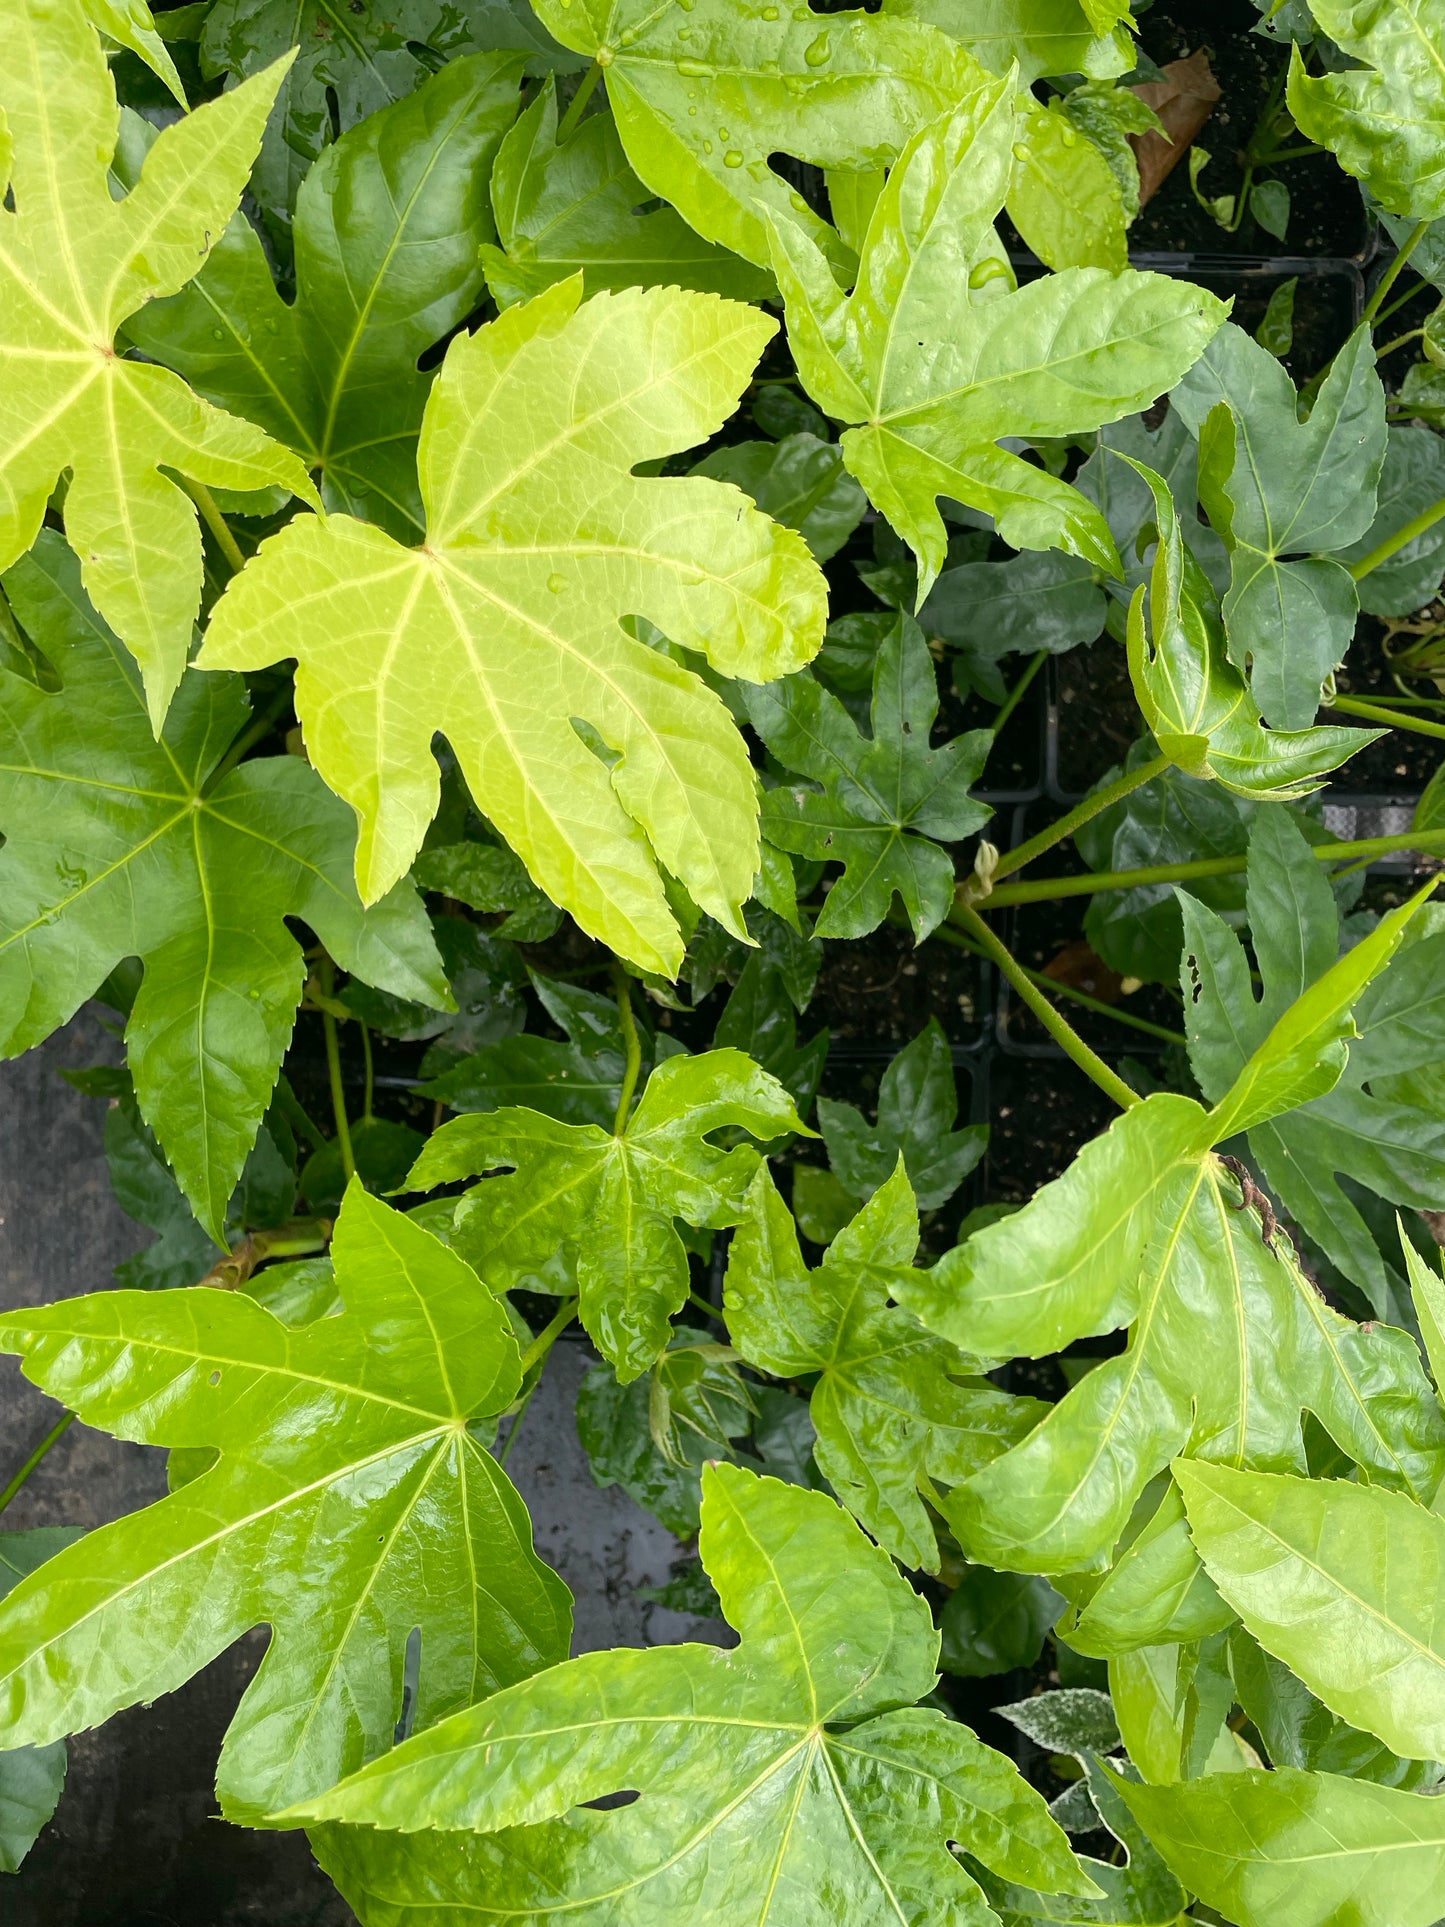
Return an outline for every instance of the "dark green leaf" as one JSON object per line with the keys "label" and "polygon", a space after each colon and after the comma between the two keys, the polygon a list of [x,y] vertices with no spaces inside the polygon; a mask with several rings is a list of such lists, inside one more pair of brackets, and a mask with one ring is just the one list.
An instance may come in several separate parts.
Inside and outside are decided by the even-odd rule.
{"label": "dark green leaf", "polygon": [[969,1566],[945,1603],[940,1617],[941,1647],[940,1664],[945,1671],[961,1677],[984,1677],[1033,1665],[1041,1653],[1046,1634],[1061,1614],[1066,1602],[1047,1581],[1037,1576],[994,1571],[984,1566]]}
{"label": "dark green leaf", "polygon": [[866,1199],[888,1180],[902,1156],[917,1204],[927,1211],[943,1205],[984,1154],[989,1126],[980,1124],[953,1131],[958,1105],[950,1044],[936,1018],[931,1017],[924,1030],[889,1062],[881,1080],[876,1124],[870,1126],[857,1107],[828,1098],[819,1099],[819,1123],[834,1173],[853,1195]]}
{"label": "dark green leaf", "polygon": [[861,521],[868,505],[862,489],[845,468],[839,446],[809,433],[796,433],[776,442],[746,442],[730,445],[705,458],[693,471],[740,486],[770,516],[802,533],[820,563],[835,555]]}

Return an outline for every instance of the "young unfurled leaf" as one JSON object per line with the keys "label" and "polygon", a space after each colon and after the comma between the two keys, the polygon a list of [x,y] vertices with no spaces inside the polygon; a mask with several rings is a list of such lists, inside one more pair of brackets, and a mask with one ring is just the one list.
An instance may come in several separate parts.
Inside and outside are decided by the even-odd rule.
{"label": "young unfurled leaf", "polygon": [[1213,1112],[1170,1092],[1157,1093],[1131,1108],[1023,1209],[979,1232],[932,1270],[901,1277],[894,1294],[932,1329],[987,1356],[1046,1356],[1082,1336],[1131,1325],[1130,1349],[1092,1368],[1025,1440],[952,1492],[948,1516],[968,1555],[1008,1569],[1059,1572],[1102,1570],[1146,1483],[1177,1456],[1227,1458],[1272,1470],[1307,1471],[1302,1414],[1307,1409],[1370,1480],[1431,1498],[1445,1466],[1445,1421],[1425,1395],[1414,1341],[1398,1330],[1358,1326],[1329,1308],[1302,1273],[1287,1237],[1265,1244],[1260,1223],[1211,1148],[1235,1132],[1318,1094],[1340,1075],[1353,1003],[1388,960],[1420,900],[1386,919],[1279,1019]]}
{"label": "young unfurled leaf", "polygon": [[1200,437],[1200,497],[1231,555],[1231,583],[1222,605],[1230,661],[1248,681],[1260,713],[1276,728],[1299,731],[1313,723],[1325,681],[1345,655],[1359,606],[1353,577],[1332,552],[1347,548],[1371,526],[1386,445],[1384,397],[1369,329],[1357,329],[1333,364],[1306,422],[1299,422],[1294,387],[1276,356],[1231,323],[1220,330],[1171,397],[1171,404]]}
{"label": "young unfurled leaf", "polygon": [[917,1212],[906,1175],[900,1168],[831,1244],[820,1267],[810,1273],[803,1261],[791,1215],[764,1168],[753,1181],[746,1210],[730,1247],[725,1286],[725,1314],[732,1339],[745,1360],[779,1377],[819,1374],[810,1396],[817,1464],[837,1494],[875,1538],[907,1568],[938,1569],[936,1537],[919,1492],[920,1480],[957,1484],[1025,1434],[1047,1407],[1000,1392],[978,1376],[981,1362],[922,1329],[914,1315],[889,1305],[897,1272],[911,1265],[918,1239]]}
{"label": "young unfurled leaf", "polygon": [[526,57],[529,71],[576,71],[583,64],[557,45],[523,0],[321,0],[300,13],[292,0],[216,0],[206,17],[200,43],[201,65],[208,76],[253,74],[295,47],[295,61],[283,84],[251,180],[251,189],[274,236],[285,241],[303,177],[333,138],[333,126],[343,133],[414,91],[438,65],[475,51],[514,52]]}
{"label": "young unfurled leaf", "polygon": [[316,768],[361,817],[356,877],[367,902],[405,873],[439,801],[433,732],[445,731],[479,807],[522,857],[537,884],[587,930],[645,968],[674,975],[684,952],[658,864],[682,882],[698,905],[737,933],[757,868],[755,777],[726,707],[695,675],[621,629],[622,617],[640,614],[727,673],[760,680],[796,669],[822,642],[826,586],[802,539],[758,514],[737,491],[703,478],[636,478],[631,466],[705,439],[733,407],[774,325],[755,309],[672,288],[597,295],[582,306],[580,276],[452,342],[427,402],[418,463],[427,517],[427,544],[414,550],[347,516],[297,519],[267,541],[217,605],[201,660],[206,667],[256,667],[297,656],[297,706]]}
{"label": "young unfurled leaf", "polygon": [[549,80],[503,142],[490,177],[498,245],[482,247],[487,284],[501,308],[526,299],[575,272],[582,271],[587,294],[632,286],[678,286],[745,300],[762,300],[774,290],[770,274],[700,236],[666,203],[640,213],[650,194],[629,166],[611,113],[594,112],[559,142],[555,86]]}
{"label": "young unfurled leaf", "polygon": [[1111,571],[1119,567],[1113,541],[1097,508],[1063,482],[997,446],[1001,437],[1085,434],[1144,405],[1188,369],[1224,319],[1224,306],[1197,287],[1158,275],[1073,268],[1015,290],[991,226],[1007,191],[1020,126],[1007,81],[977,89],[959,109],[921,130],[892,172],[873,212],[852,297],[842,294],[822,254],[798,222],[774,218],[774,269],[786,300],[790,343],[807,390],[830,415],[850,425],[840,443],[849,467],[918,558],[920,604],[946,558],[946,533],[934,499],[945,495],[994,517],[1000,536],[1017,548],[1063,548]]}
{"label": "young unfurled leaf", "polygon": [[1445,57],[1445,21],[1435,0],[1309,0],[1309,9],[1319,29],[1355,64],[1345,70],[1310,76],[1296,48],[1292,50],[1287,95],[1289,109],[1302,135],[1328,148],[1388,211],[1419,221],[1445,217],[1445,100],[1439,80]]}
{"label": "young unfurled leaf", "polygon": [[210,400],[243,415],[298,451],[308,469],[319,469],[324,503],[379,524],[401,540],[416,540],[425,527],[416,471],[416,442],[432,377],[417,370],[417,359],[468,315],[483,288],[477,249],[493,232],[486,192],[487,170],[517,110],[523,55],[480,55],[455,61],[408,98],[368,118],[323,153],[302,184],[295,211],[295,302],[278,294],[261,240],[243,213],[233,217],[197,278],[173,298],[148,304],[129,324],[128,337],[147,354],[177,370]]}
{"label": "young unfurled leaf", "polygon": [[[618,1484],[680,1539],[695,1536],[700,1524],[701,1470],[707,1460],[731,1455],[730,1441],[747,1433],[752,1420],[733,1369],[701,1354],[709,1335],[704,1329],[678,1324],[655,1370],[624,1385],[607,1362],[596,1363],[583,1378],[577,1397],[577,1428],[595,1484],[604,1488]],[[655,1372],[691,1366],[694,1392],[708,1402],[712,1420],[708,1435],[694,1427],[678,1428],[673,1435],[678,1448],[669,1455],[658,1448],[653,1429]]]}
{"label": "young unfurled leaf", "polygon": [[938,704],[936,667],[917,622],[900,614],[883,641],[873,668],[872,736],[862,736],[841,701],[808,672],[744,694],[751,723],[780,762],[821,787],[782,784],[764,794],[763,835],[775,846],[803,857],[841,862],[844,872],[832,884],[815,928],[818,938],[862,936],[883,921],[898,895],[918,942],[936,928],[952,904],[955,885],[954,859],[932,839],[954,841],[979,828],[993,812],[968,794],[993,743],[990,731],[974,730],[935,750],[928,743]]}
{"label": "young unfurled leaf", "polygon": [[865,515],[868,501],[857,481],[847,472],[840,448],[810,433],[792,435],[777,443],[749,442],[729,445],[704,459],[693,471],[740,486],[769,516],[801,533],[818,561],[826,561],[840,549]]}
{"label": "young unfurled leaf", "polygon": [[[0,1874],[16,1872],[59,1801],[66,1777],[67,1751],[63,1737],[42,1746],[8,1747],[0,1753]],[[40,1565],[81,1538],[82,1530],[70,1527],[37,1527],[29,1530],[0,1532],[0,1601]]]}
{"label": "young unfurled leaf", "polygon": [[116,201],[106,179],[118,128],[115,94],[96,32],[78,0],[0,0],[0,110],[9,133],[0,160],[10,191],[0,222],[0,568],[9,568],[33,543],[59,476],[70,471],[63,514],[89,596],[141,664],[152,725],[158,730],[184,670],[201,591],[203,550],[194,507],[165,468],[209,486],[255,491],[276,484],[314,500],[303,465],[258,428],[208,406],[169,371],[117,357],[112,343],[125,320],[151,298],[174,293],[195,275],[234,210],[284,69],[280,64],[161,132],[130,195]]}
{"label": "young unfurled leaf", "polygon": [[[1364,993],[1355,1011],[1356,1029],[1344,1073],[1332,1089],[1296,1111],[1261,1122],[1250,1133],[1250,1150],[1281,1204],[1341,1271],[1364,1290],[1379,1315],[1388,1316],[1403,1282],[1382,1254],[1360,1210],[1341,1187],[1338,1174],[1397,1205],[1434,1209],[1445,1186],[1445,1136],[1439,1093],[1445,1081],[1445,932],[1434,928],[1411,943]],[[1340,916],[1329,882],[1286,811],[1258,811],[1250,831],[1247,907],[1263,994],[1256,998],[1248,959],[1238,938],[1218,916],[1180,891],[1187,948],[1180,968],[1192,1068],[1206,1098],[1218,1098],[1279,1014],[1331,968],[1342,946]]]}
{"label": "young unfurled leaf", "polygon": [[1279,1769],[1273,1772],[1216,1773],[1174,1786],[1148,1786],[1117,1780],[1118,1791],[1170,1867],[1193,1892],[1242,1927],[1417,1927],[1434,1927],[1445,1870],[1445,1801],[1330,1775]]}
{"label": "young unfurled leaf", "polygon": [[[1445,494],[1445,441],[1422,424],[1391,425],[1379,487],[1377,513],[1369,528],[1357,541],[1340,550],[1340,559],[1347,563],[1359,561]],[[1358,586],[1361,608],[1380,616],[1406,616],[1434,599],[1445,573],[1445,523],[1436,523],[1362,578]]]}
{"label": "young unfurled leaf", "polygon": [[1135,462],[1154,495],[1160,536],[1148,586],[1139,584],[1130,606],[1128,629],[1129,666],[1137,701],[1161,751],[1188,774],[1213,779],[1252,801],[1297,799],[1317,788],[1322,777],[1381,734],[1329,725],[1290,731],[1265,728],[1246,679],[1226,658],[1224,633],[1211,585],[1184,543],[1170,491],[1162,479]]}
{"label": "young unfurled leaf", "polygon": [[1219,535],[1194,514],[1198,491],[1198,444],[1180,414],[1171,407],[1155,430],[1147,429],[1138,415],[1104,426],[1096,435],[1096,449],[1074,478],[1074,486],[1100,507],[1117,547],[1122,573],[1118,578],[1104,578],[1102,586],[1111,597],[1127,606],[1140,583],[1148,581],[1158,537],[1158,517],[1153,490],[1143,474],[1146,468],[1166,482],[1176,508],[1183,541],[1219,595],[1228,587],[1229,561]]}
{"label": "young unfurled leaf", "polygon": [[253,1625],[270,1624],[272,1642],[228,1732],[217,1783],[228,1816],[253,1819],[321,1790],[390,1745],[401,1708],[403,1663],[411,1627],[422,1629],[416,1717],[424,1725],[565,1655],[570,1635],[570,1595],[533,1553],[527,1512],[505,1475],[468,1427],[504,1410],[519,1388],[519,1357],[504,1308],[453,1251],[353,1185],[337,1226],[334,1249],[344,1313],[293,1331],[238,1291],[106,1292],[0,1320],[0,1345],[23,1354],[26,1374],[91,1425],[155,1445],[218,1448],[215,1465],[161,1501],[95,1532],[39,1569],[0,1606],[0,1704],[13,1741],[42,1744],[179,1686]]}
{"label": "young unfurled leaf", "polygon": [[880,1083],[876,1125],[870,1126],[856,1106],[828,1098],[819,1099],[819,1122],[833,1172],[850,1192],[861,1198],[871,1197],[892,1175],[901,1154],[917,1205],[928,1211],[942,1206],[981,1158],[988,1141],[988,1125],[979,1123],[954,1132],[958,1094],[948,1041],[935,1017],[887,1066]]}
{"label": "young unfurled leaf", "polygon": [[931,22],[957,39],[992,72],[1005,75],[1016,62],[1021,82],[1027,84],[1043,76],[1082,73],[1105,79],[1127,72],[1136,59],[1132,37],[1115,23],[1128,17],[1119,9],[1104,9],[1113,15],[1107,26],[1093,24],[1099,7],[1083,5],[1080,0],[886,0],[886,14]]}
{"label": "young unfurled leaf", "polygon": [[376,908],[363,912],[351,878],[355,822],[301,759],[281,755],[247,762],[214,780],[227,746],[250,719],[239,679],[187,674],[158,743],[152,736],[136,668],[85,599],[75,558],[55,533],[43,532],[34,551],[4,577],[15,611],[62,680],[57,692],[1,671],[0,881],[0,1050],[13,1055],[41,1041],[69,1018],[121,960],[136,955],[146,968],[127,1026],[128,1056],[140,1108],[207,1231],[220,1242],[229,1201],[275,1084],[306,975],[300,947],[284,919],[303,917],[341,965],[384,989],[445,1008],[452,1000],[414,887],[399,883]]}
{"label": "young unfurled leaf", "polygon": [[1400,1757],[1424,1760],[1445,1756],[1445,1632],[1439,1606],[1445,1595],[1445,1520],[1406,1495],[1336,1480],[1283,1477],[1204,1464],[1177,1467],[1194,1541],[1213,1580],[1261,1645],[1287,1664],[1325,1705],[1357,1728],[1375,1734]]}
{"label": "young unfurled leaf", "polygon": [[[402,1745],[384,1761],[287,1817],[352,1822],[314,1837],[323,1861],[365,1923],[385,1919],[385,1894],[411,1888],[460,1923],[498,1912],[536,1923],[560,1908],[581,1919],[667,1920],[688,1927],[767,1919],[771,1927],[961,1927],[984,1918],[977,1887],[947,1849],[955,1841],[999,1875],[1055,1892],[1090,1887],[1038,1794],[964,1726],[913,1704],[933,1687],[938,1641],[925,1604],[829,1498],[720,1464],[705,1470],[701,1557],[741,1642],[731,1652],[695,1645],[587,1654]],[[584,1803],[626,1788],[642,1796],[620,1812],[587,1811]]]}
{"label": "young unfurled leaf", "polygon": [[458,1206],[454,1237],[457,1247],[498,1291],[515,1285],[580,1296],[579,1317],[624,1384],[648,1368],[667,1342],[669,1318],[683,1306],[688,1290],[687,1257],[673,1220],[711,1229],[737,1222],[760,1155],[748,1144],[723,1152],[708,1142],[709,1132],[738,1126],[764,1142],[803,1126],[782,1086],[736,1050],[669,1059],[654,1072],[623,1131],[559,1122],[536,1111],[510,1107],[453,1120],[433,1136],[408,1181],[421,1190],[510,1164],[514,1174],[483,1179]]}

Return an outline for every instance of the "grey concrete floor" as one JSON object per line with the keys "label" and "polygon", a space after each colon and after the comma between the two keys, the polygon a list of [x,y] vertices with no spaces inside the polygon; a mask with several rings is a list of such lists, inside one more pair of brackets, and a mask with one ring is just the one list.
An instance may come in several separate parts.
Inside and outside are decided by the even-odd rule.
{"label": "grey concrete floor", "polygon": [[[303,1836],[247,1832],[215,1818],[213,1771],[224,1729],[265,1648],[266,1630],[258,1628],[178,1691],[71,1739],[68,1781],[57,1813],[17,1875],[0,1875],[0,1927],[344,1927],[353,1917],[310,1858]],[[102,1147],[104,1105],[71,1089],[57,1073],[115,1057],[117,1047],[90,1015],[84,1015],[40,1049],[0,1069],[0,1303],[6,1310],[111,1287],[113,1267],[152,1236],[125,1216],[111,1194]],[[580,1345],[560,1344],[508,1464],[532,1512],[539,1553],[565,1577],[577,1598],[574,1651],[721,1636],[717,1623],[689,1620],[637,1600],[635,1588],[665,1582],[678,1542],[618,1489],[597,1490],[577,1439],[572,1406],[589,1357]],[[5,1528],[61,1524],[95,1527],[164,1495],[164,1454],[73,1425],[59,1441],[5,1514]],[[60,1412],[23,1378],[14,1358],[0,1357],[0,1484],[6,1480]]]}

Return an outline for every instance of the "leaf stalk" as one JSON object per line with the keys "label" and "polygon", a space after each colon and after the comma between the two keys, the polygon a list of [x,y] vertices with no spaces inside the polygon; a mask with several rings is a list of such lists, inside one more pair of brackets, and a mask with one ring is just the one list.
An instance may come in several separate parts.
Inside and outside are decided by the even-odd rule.
{"label": "leaf stalk", "polygon": [[74,1421],[77,1414],[67,1410],[44,1436],[19,1469],[0,1492],[0,1515],[4,1512],[54,1445]]}

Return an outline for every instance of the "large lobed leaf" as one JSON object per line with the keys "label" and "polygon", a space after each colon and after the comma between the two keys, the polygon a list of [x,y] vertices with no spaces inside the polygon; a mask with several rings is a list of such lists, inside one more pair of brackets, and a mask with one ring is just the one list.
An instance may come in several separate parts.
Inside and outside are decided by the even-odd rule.
{"label": "large lobed leaf", "polygon": [[1320,31],[1357,65],[1317,76],[1308,75],[1297,47],[1292,50],[1287,99],[1296,124],[1305,136],[1333,150],[1344,169],[1361,180],[1385,209],[1420,221],[1445,216],[1445,94],[1440,83],[1445,64],[1445,11],[1438,0],[1309,0],[1309,9]]}
{"label": "large lobed leaf", "polygon": [[414,1717],[425,1725],[567,1653],[571,1595],[534,1554],[525,1506],[474,1430],[509,1405],[520,1385],[519,1355],[505,1307],[453,1251],[352,1184],[333,1244],[343,1313],[291,1330],[245,1295],[205,1287],[163,1292],[103,1292],[0,1320],[0,1346],[22,1354],[26,1375],[88,1422],[119,1437],[212,1455],[210,1467],[154,1505],[97,1530],[35,1571],[0,1606],[0,1706],[11,1743],[42,1744],[179,1686],[250,1627],[269,1623],[272,1642],[227,1734],[217,1785],[228,1816],[252,1820],[327,1787],[393,1742],[411,1628],[422,1632]]}
{"label": "large lobed leaf", "polygon": [[499,1292],[518,1284],[545,1291],[578,1293],[581,1320],[624,1384],[648,1368],[667,1344],[668,1322],[686,1300],[689,1277],[686,1253],[674,1221],[715,1229],[738,1221],[760,1154],[745,1143],[723,1152],[708,1141],[709,1133],[736,1126],[765,1142],[803,1126],[783,1086],[736,1049],[720,1049],[694,1057],[671,1057],[653,1072],[634,1113],[615,1132],[514,1106],[454,1119],[431,1138],[411,1174],[410,1184],[423,1189],[511,1165],[515,1174],[484,1179],[458,1206],[453,1236],[458,1247]]}
{"label": "large lobed leaf", "polygon": [[285,63],[171,125],[157,138],[136,185],[123,200],[113,199],[107,176],[119,129],[115,95],[97,34],[78,0],[0,0],[0,112],[9,137],[0,144],[0,170],[11,190],[0,216],[0,569],[8,568],[33,544],[57,479],[69,470],[63,514],[89,596],[142,666],[151,720],[157,732],[184,671],[202,585],[202,549],[195,509],[166,469],[208,486],[255,491],[275,484],[314,500],[303,464],[259,428],[208,406],[168,370],[123,359],[114,350],[117,330],[147,300],[175,293],[197,273],[236,207]]}
{"label": "large lobed leaf", "polygon": [[128,337],[144,352],[178,371],[208,398],[245,416],[294,449],[319,477],[323,502],[377,523],[401,539],[416,539],[425,529],[416,473],[416,443],[432,376],[418,372],[417,360],[468,315],[483,288],[478,249],[494,235],[486,191],[488,171],[518,107],[522,54],[458,58],[411,96],[370,116],[324,152],[301,184],[294,216],[296,300],[288,304],[277,291],[261,240],[242,212],[233,217],[198,276],[176,296],[149,304],[127,324]]}
{"label": "large lobed leaf", "polygon": [[57,534],[45,531],[31,554],[5,575],[5,593],[60,680],[58,692],[0,669],[0,1032],[0,1052],[11,1056],[40,1042],[70,1017],[124,958],[140,957],[145,971],[127,1025],[127,1050],[139,1105],[208,1232],[221,1242],[227,1205],[276,1082],[306,975],[300,946],[285,919],[302,917],[341,965],[383,989],[444,1008],[453,1003],[425,914],[411,882],[399,882],[372,910],[362,910],[352,879],[355,821],[300,758],[262,757],[221,774],[221,759],[251,715],[238,678],[187,673],[156,742],[135,666],[84,597],[79,563]]}
{"label": "large lobed leaf", "polygon": [[920,1483],[958,1484],[1024,1435],[1048,1410],[1040,1402],[1001,1393],[980,1376],[980,1361],[922,1328],[915,1316],[888,1303],[897,1276],[911,1266],[918,1243],[917,1207],[900,1159],[899,1168],[829,1246],[822,1265],[811,1273],[803,1262],[793,1219],[764,1166],[752,1183],[743,1217],[730,1246],[723,1301],[729,1332],[742,1358],[779,1378],[813,1378],[811,1404],[817,1464],[847,1508],[904,1567],[938,1570],[936,1536],[919,1491]]}
{"label": "large lobed leaf", "polygon": [[428,398],[417,460],[428,535],[418,550],[345,515],[297,519],[269,539],[217,606],[200,661],[208,668],[253,668],[297,656],[297,704],[313,763],[361,817],[356,870],[363,900],[372,901],[405,872],[440,801],[432,736],[445,732],[478,805],[523,858],[536,883],[588,931],[646,968],[675,974],[683,949],[658,865],[682,881],[697,904],[741,936],[741,910],[756,871],[756,785],[743,742],[721,701],[692,673],[622,629],[622,618],[641,615],[727,673],[762,680],[799,667],[822,642],[826,586],[802,539],[761,516],[735,488],[704,478],[636,478],[631,468],[705,439],[728,416],[774,326],[756,309],[673,288],[598,295],[582,305],[579,275],[452,343]]}
{"label": "large lobed leaf", "polygon": [[[1434,1209],[1445,1183],[1445,1131],[1437,1092],[1445,1069],[1445,997],[1440,981],[1445,935],[1438,925],[1417,935],[1362,996],[1354,1017],[1358,1028],[1344,1073],[1333,1089],[1291,1113],[1258,1123],[1249,1134],[1250,1151],[1286,1211],[1345,1275],[1362,1288],[1381,1317],[1391,1315],[1399,1285],[1356,1203],[1341,1186],[1340,1177],[1396,1205]],[[1238,938],[1216,913],[1181,892],[1187,944],[1181,968],[1191,1065],[1206,1098],[1219,1097],[1279,1014],[1334,964],[1344,935],[1332,887],[1286,811],[1258,811],[1249,838],[1247,908],[1262,994],[1255,994],[1248,958]]]}
{"label": "large lobed leaf", "polygon": [[[938,1640],[925,1604],[829,1498],[720,1464],[705,1470],[701,1556],[741,1641],[731,1652],[697,1645],[591,1654],[552,1670],[401,1746],[385,1761],[285,1817],[350,1822],[313,1836],[323,1861],[365,1923],[393,1920],[392,1900],[406,1894],[417,1926],[505,1917],[523,1927],[558,1917],[589,1927],[626,1919],[631,1927],[743,1927],[761,1920],[783,1927],[982,1927],[990,1918],[975,1884],[947,1848],[955,1840],[1000,1876],[1054,1891],[1089,1892],[1090,1885],[1036,1792],[965,1727],[913,1704],[933,1687]],[[621,1812],[588,1811],[583,1804],[627,1788],[642,1796]]]}
{"label": "large lobed leaf", "polygon": [[1369,1480],[1430,1498],[1445,1464],[1445,1424],[1428,1395],[1413,1340],[1399,1330],[1357,1325],[1330,1309],[1304,1275],[1285,1237],[1266,1245],[1253,1210],[1242,1208],[1212,1146],[1331,1087],[1343,1066],[1353,1003],[1388,960],[1421,898],[1389,917],[1281,1016],[1212,1112],[1174,1093],[1159,1093],[1132,1107],[1022,1210],[978,1233],[928,1273],[900,1282],[894,1295],[943,1336],[986,1356],[1044,1356],[1083,1336],[1130,1326],[1129,1349],[1092,1368],[1026,1439],[953,1492],[949,1516],[969,1554],[1009,1569],[1060,1573],[1103,1568],[1147,1482],[1180,1454],[1279,1471],[1307,1471],[1302,1414],[1307,1409]]}
{"label": "large lobed leaf", "polygon": [[1068,485],[998,446],[1000,438],[1083,435],[1140,408],[1185,372],[1224,320],[1224,305],[1197,287],[1159,275],[1072,268],[1016,289],[992,225],[1008,189],[1021,127],[1008,81],[993,81],[915,135],[878,197],[862,248],[854,292],[843,295],[823,254],[800,223],[781,214],[772,218],[774,268],[786,301],[790,344],[808,392],[831,416],[850,425],[841,441],[848,466],[918,557],[920,603],[943,564],[947,538],[934,498],[948,496],[993,517],[1003,538],[1019,549],[1060,547],[1116,572],[1115,544],[1098,509]]}

